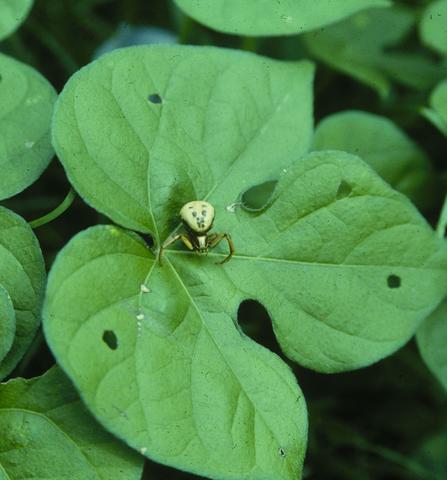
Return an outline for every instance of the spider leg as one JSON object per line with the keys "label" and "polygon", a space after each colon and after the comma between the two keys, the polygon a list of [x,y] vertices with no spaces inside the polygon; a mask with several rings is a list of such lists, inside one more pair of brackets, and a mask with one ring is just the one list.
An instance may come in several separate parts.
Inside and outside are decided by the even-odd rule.
{"label": "spider leg", "polygon": [[160,248],[158,256],[158,260],[160,265],[162,265],[162,258],[164,250],[171,245],[180,239],[183,243],[189,250],[193,250],[194,248],[190,240],[186,235],[182,234],[177,234],[177,235],[170,237],[167,238]]}
{"label": "spider leg", "polygon": [[235,251],[234,244],[231,237],[228,233],[217,233],[215,234],[210,234],[208,238],[208,244],[209,248],[213,248],[219,244],[223,239],[226,239],[228,244],[229,250],[229,256],[225,257],[223,261],[217,263],[221,264],[225,263],[229,261],[233,255]]}

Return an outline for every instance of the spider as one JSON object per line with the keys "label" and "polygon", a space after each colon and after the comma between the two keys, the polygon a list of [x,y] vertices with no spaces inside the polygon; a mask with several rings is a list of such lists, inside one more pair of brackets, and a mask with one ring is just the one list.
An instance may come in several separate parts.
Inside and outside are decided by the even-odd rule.
{"label": "spider", "polygon": [[227,239],[230,254],[218,263],[222,264],[230,260],[235,251],[233,242],[229,233],[207,233],[212,229],[215,216],[215,211],[213,206],[209,203],[205,201],[190,201],[183,206],[180,211],[180,216],[187,234],[178,234],[168,237],[160,248],[159,255],[159,263],[162,264],[162,259],[163,251],[169,246],[180,239],[189,250],[195,251],[199,254],[207,254],[209,249],[216,247],[223,239]]}

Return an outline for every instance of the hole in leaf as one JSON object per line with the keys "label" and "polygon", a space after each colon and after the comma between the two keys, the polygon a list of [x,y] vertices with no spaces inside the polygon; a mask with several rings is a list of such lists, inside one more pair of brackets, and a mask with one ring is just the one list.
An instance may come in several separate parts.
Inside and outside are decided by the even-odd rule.
{"label": "hole in leaf", "polygon": [[239,306],[237,314],[237,318],[238,324],[243,333],[259,343],[273,351],[282,357],[282,353],[274,334],[270,317],[267,311],[262,304],[255,300],[244,300]]}
{"label": "hole in leaf", "polygon": [[387,283],[389,288],[399,288],[401,285],[401,279],[399,276],[392,274],[390,275],[389,275],[387,279]]}
{"label": "hole in leaf", "polygon": [[140,235],[143,239],[148,247],[151,249],[154,247],[154,240],[152,236],[148,234],[140,233]]}
{"label": "hole in leaf", "polygon": [[336,194],[337,199],[341,199],[346,197],[350,195],[352,192],[352,188],[345,180],[341,181]]}
{"label": "hole in leaf", "polygon": [[154,104],[160,104],[162,103],[162,99],[159,94],[153,93],[155,94],[150,94],[148,97],[149,102],[153,103]]}
{"label": "hole in leaf", "polygon": [[103,334],[102,339],[111,350],[116,350],[118,346],[118,340],[116,335],[113,331],[109,330],[105,330]]}
{"label": "hole in leaf", "polygon": [[250,188],[242,194],[241,201],[242,207],[246,210],[254,212],[260,211],[264,209],[268,204],[273,194],[275,188],[277,184],[277,180],[270,180],[258,185],[254,186]]}
{"label": "hole in leaf", "polygon": [[286,456],[286,453],[284,449],[283,448],[279,448],[279,455],[283,458],[287,457]]}

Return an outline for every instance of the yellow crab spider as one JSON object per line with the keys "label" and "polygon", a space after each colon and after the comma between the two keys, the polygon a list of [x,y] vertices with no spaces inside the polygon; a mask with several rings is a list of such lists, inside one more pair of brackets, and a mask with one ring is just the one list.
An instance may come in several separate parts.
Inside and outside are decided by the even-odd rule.
{"label": "yellow crab spider", "polygon": [[209,203],[205,201],[190,201],[183,206],[180,211],[180,216],[187,234],[178,234],[168,237],[160,248],[159,255],[159,261],[162,265],[162,257],[164,249],[180,239],[187,248],[200,254],[207,254],[209,249],[213,248],[219,244],[225,238],[229,248],[229,255],[223,259],[222,264],[230,260],[235,251],[233,242],[229,233],[207,233],[212,229],[215,216],[215,211],[213,206]]}

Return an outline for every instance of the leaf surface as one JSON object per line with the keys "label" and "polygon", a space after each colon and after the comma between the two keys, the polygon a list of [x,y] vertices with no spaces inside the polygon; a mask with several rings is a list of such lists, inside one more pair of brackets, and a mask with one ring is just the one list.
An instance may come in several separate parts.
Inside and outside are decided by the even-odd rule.
{"label": "leaf surface", "polygon": [[314,139],[314,150],[326,150],[333,149],[345,151],[359,156],[365,161],[385,180],[397,190],[405,194],[417,204],[424,204],[428,196],[428,186],[433,174],[428,158],[425,154],[403,131],[387,118],[360,111],[345,111],[328,116],[320,122],[316,129]]}
{"label": "leaf surface", "polygon": [[[309,149],[312,132],[312,88],[313,68],[308,62],[284,63],[241,52],[220,49],[160,45],[128,48],[105,55],[74,75],[62,93],[56,109],[53,136],[55,147],[71,181],[82,197],[94,207],[123,226],[163,238],[171,231],[173,218],[184,204],[192,198],[203,198],[211,192],[224,192],[236,197],[247,182],[268,180],[280,168]],[[228,172],[236,168],[239,174],[228,180]]]}
{"label": "leaf surface", "polygon": [[0,177],[0,200],[10,197],[20,192],[34,182],[47,167],[54,153],[50,139],[50,123],[56,98],[56,93],[48,81],[32,68],[7,56],[0,54],[0,103],[2,107],[0,113],[0,168],[2,173]]}
{"label": "leaf surface", "polygon": [[296,34],[315,29],[337,21],[354,13],[368,8],[389,6],[391,2],[384,0],[345,0],[341,2],[335,2],[328,0],[320,0],[316,2],[309,0],[281,0],[273,2],[268,0],[218,0],[212,3],[202,0],[176,0],[177,5],[186,13],[193,18],[209,27],[222,32],[243,35],[259,36]]}
{"label": "leaf surface", "polygon": [[13,33],[26,18],[33,4],[33,0],[0,0],[0,40],[1,40]]}
{"label": "leaf surface", "polygon": [[354,78],[376,90],[383,97],[389,95],[391,87],[390,79],[394,79],[400,83],[416,89],[425,89],[435,84],[443,74],[443,70],[424,55],[402,51],[389,51],[391,47],[397,46],[409,33],[416,21],[412,11],[398,7],[382,9],[373,9],[358,13],[334,25],[307,34],[303,37],[312,55],[334,68]]}
{"label": "leaf surface", "polygon": [[0,364],[10,350],[14,340],[15,332],[15,317],[13,305],[10,297],[8,293],[4,288],[0,286]]}
{"label": "leaf surface", "polygon": [[447,6],[447,0],[438,0],[430,2],[423,13],[419,26],[420,35],[422,42],[442,55],[447,55],[447,32],[446,28]]}
{"label": "leaf surface", "polygon": [[431,94],[429,102],[430,108],[424,108],[422,112],[424,116],[446,136],[447,136],[447,79],[438,84]]}
{"label": "leaf surface", "polygon": [[0,430],[2,434],[0,438],[0,472],[4,472],[6,479],[38,478],[42,480],[69,478],[75,480],[136,480],[141,478],[143,458],[121,444],[102,429],[85,409],[72,385],[56,366],[42,376],[30,380],[16,379],[0,385]]}
{"label": "leaf surface", "polygon": [[8,293],[14,307],[16,325],[14,343],[0,365],[0,379],[9,374],[23,355],[33,339],[40,322],[40,311],[45,283],[45,271],[43,257],[37,240],[28,224],[23,219],[6,208],[0,207],[0,285]]}
{"label": "leaf surface", "polygon": [[447,302],[443,301],[439,306],[422,324],[418,330],[416,337],[418,346],[422,357],[430,370],[447,391],[447,351],[446,347],[447,343]]}

